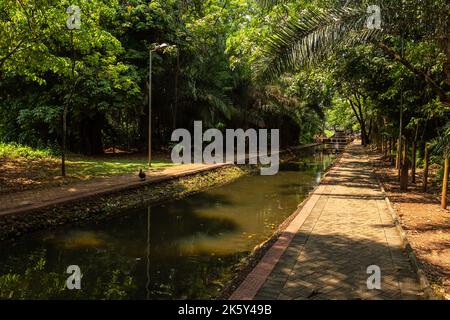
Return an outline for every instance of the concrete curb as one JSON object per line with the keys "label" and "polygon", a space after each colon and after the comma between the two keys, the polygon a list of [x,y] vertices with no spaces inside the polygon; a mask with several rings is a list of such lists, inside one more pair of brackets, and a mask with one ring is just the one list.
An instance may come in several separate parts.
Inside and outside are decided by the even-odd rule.
{"label": "concrete curb", "polygon": [[[408,257],[414,270],[417,274],[421,290],[422,290],[426,299],[431,300],[435,300],[434,294],[427,277],[423,270],[421,268],[417,258],[411,245],[407,238],[406,233],[403,229],[397,212],[393,206],[386,193],[384,186],[373,168],[373,173],[379,185],[383,195],[388,208],[392,216],[393,221],[397,231],[400,236],[402,243],[402,245],[408,255]],[[373,161],[371,161],[372,167],[375,168]]]}

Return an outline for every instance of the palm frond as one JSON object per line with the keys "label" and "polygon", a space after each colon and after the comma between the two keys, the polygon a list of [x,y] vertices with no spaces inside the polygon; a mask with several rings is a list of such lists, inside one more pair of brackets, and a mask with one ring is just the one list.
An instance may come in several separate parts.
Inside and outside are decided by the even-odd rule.
{"label": "palm frond", "polygon": [[271,8],[275,6],[280,4],[284,4],[290,2],[290,0],[258,0],[256,1],[261,7],[266,8]]}
{"label": "palm frond", "polygon": [[[266,47],[263,52],[263,57],[256,66],[256,71],[259,76],[266,79],[272,79],[286,71],[292,70],[303,65],[319,61],[325,57],[328,53],[340,43],[344,41],[354,30],[362,30],[362,25],[366,17],[365,11],[348,8],[323,10],[321,9],[311,9],[305,10],[297,17],[291,19],[283,26],[278,29],[269,39]],[[362,36],[367,39],[373,36],[373,32],[365,32]]]}
{"label": "palm frond", "polygon": [[450,155],[450,122],[448,122],[444,128],[441,134],[430,143],[433,153],[440,155],[445,155],[443,156],[449,157]]}

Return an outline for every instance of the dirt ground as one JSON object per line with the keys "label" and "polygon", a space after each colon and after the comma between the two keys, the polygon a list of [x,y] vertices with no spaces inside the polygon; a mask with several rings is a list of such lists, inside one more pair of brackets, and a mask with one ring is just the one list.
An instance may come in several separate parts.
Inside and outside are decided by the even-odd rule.
{"label": "dirt ground", "polygon": [[376,168],[376,172],[384,185],[388,196],[398,213],[400,217],[403,228],[407,234],[407,237],[432,287],[437,298],[450,299],[450,211],[441,209],[440,206],[440,188],[432,182],[434,176],[437,168],[431,170],[429,180],[429,189],[427,193],[422,193],[423,175],[422,170],[418,169],[416,175],[416,184],[411,183],[411,178],[410,176],[409,191],[405,192],[400,191],[397,170],[390,166],[389,161],[379,155],[372,154]]}
{"label": "dirt ground", "polygon": [[[5,158],[0,158],[0,194],[12,193],[25,190],[53,186],[58,186],[64,183],[63,179],[58,175],[60,166],[58,162],[49,159],[29,160]],[[64,181],[67,183],[70,181]]]}

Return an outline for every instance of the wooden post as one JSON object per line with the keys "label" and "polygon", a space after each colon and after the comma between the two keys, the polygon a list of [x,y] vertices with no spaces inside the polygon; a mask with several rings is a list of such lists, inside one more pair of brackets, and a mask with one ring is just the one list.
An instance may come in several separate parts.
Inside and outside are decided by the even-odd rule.
{"label": "wooden post", "polygon": [[428,146],[425,142],[424,155],[424,162],[423,181],[423,185],[422,189],[424,193],[425,192],[427,191],[428,180],[429,164],[430,156]]}
{"label": "wooden post", "polygon": [[448,208],[447,207],[447,196],[448,186],[449,166],[449,158],[447,155],[445,158],[444,170],[443,183],[442,193],[441,206],[444,209]]}
{"label": "wooden post", "polygon": [[412,164],[411,169],[412,183],[415,184],[416,182],[416,147],[416,143],[414,140],[412,147]]}

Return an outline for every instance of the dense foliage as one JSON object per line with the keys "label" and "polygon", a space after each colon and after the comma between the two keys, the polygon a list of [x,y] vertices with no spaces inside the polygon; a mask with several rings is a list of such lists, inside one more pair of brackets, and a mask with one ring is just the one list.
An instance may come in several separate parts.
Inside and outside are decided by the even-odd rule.
{"label": "dense foliage", "polygon": [[[203,120],[209,127],[280,127],[283,122],[286,143],[298,143],[302,113],[293,109],[285,112],[273,107],[281,97],[272,95],[266,97],[265,90],[254,82],[247,54],[255,44],[250,39],[261,31],[252,15],[261,15],[261,9],[253,3],[240,0],[220,1],[112,0],[77,1],[41,0],[5,0],[0,3],[0,134],[2,141],[12,141],[34,146],[58,149],[62,140],[62,116],[64,107],[68,107],[68,146],[72,151],[90,154],[102,153],[104,147],[112,145],[145,150],[148,124],[148,69],[149,51],[155,43],[169,43],[170,47],[153,55],[153,122],[155,145],[158,149],[168,144],[172,130],[177,127],[191,127],[194,120]],[[66,27],[66,8],[77,4],[81,10],[81,29],[69,31]],[[262,104],[263,98],[272,102]]]}
{"label": "dense foliage", "polygon": [[[0,136],[3,141],[57,149],[61,146],[63,109],[68,107],[68,146],[72,151],[90,154],[101,153],[108,145],[141,150],[146,148],[148,121],[148,69],[149,51],[157,42],[171,44],[163,51],[153,53],[153,132],[155,149],[168,146],[172,129],[179,127],[191,127],[194,120],[203,120],[207,126],[216,128],[281,127],[281,143],[285,145],[309,142],[326,130],[343,129],[361,131],[365,143],[388,137],[395,140],[401,122],[405,139],[425,142],[443,136],[449,119],[449,72],[448,3],[444,1],[381,1],[382,15],[382,30],[368,30],[365,25],[369,1],[307,0],[303,1],[189,0],[1,0],[0,8]],[[79,5],[82,15],[81,30],[66,29],[67,8],[71,5]]]}

